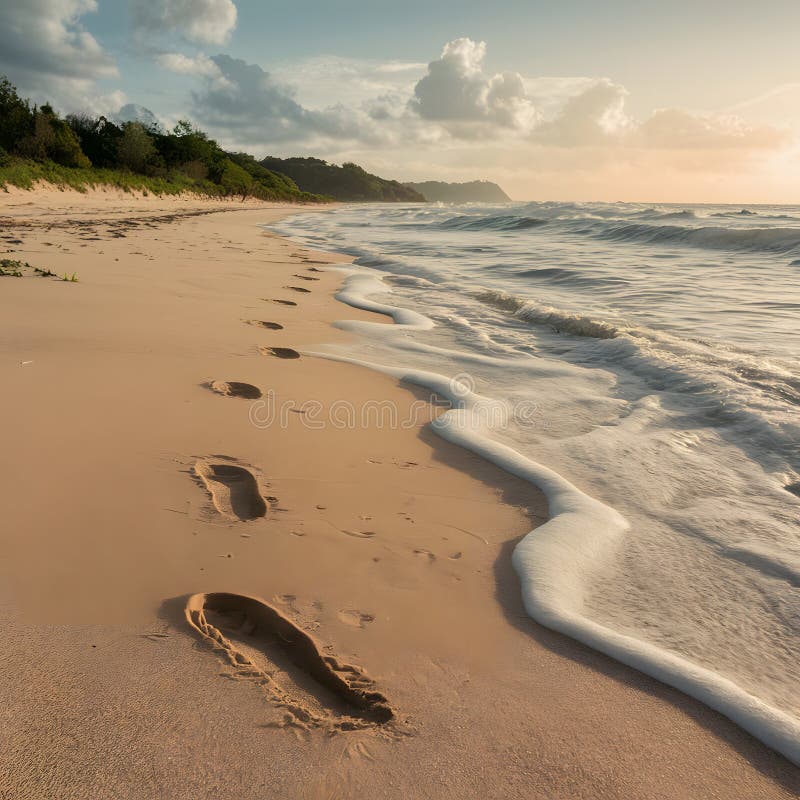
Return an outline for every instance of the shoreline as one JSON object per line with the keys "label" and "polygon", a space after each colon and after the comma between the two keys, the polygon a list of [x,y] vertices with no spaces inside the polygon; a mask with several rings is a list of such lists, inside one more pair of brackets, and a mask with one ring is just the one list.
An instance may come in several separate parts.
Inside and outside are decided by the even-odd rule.
{"label": "shoreline", "polygon": [[[9,247],[24,260],[79,274],[77,286],[33,277],[1,279],[15,306],[7,317],[0,367],[15,390],[6,400],[7,419],[16,421],[6,447],[14,467],[0,484],[12,499],[3,544],[13,555],[2,577],[26,579],[4,606],[25,598],[31,621],[9,608],[10,652],[2,669],[6,728],[13,730],[4,759],[16,772],[0,784],[15,797],[49,785],[56,796],[292,797],[363,796],[380,786],[385,796],[657,797],[716,796],[792,797],[798,772],[729,722],[698,703],[528,620],[511,566],[510,548],[546,515],[541,496],[500,470],[421,428],[313,431],[290,409],[284,426],[254,429],[246,401],[210,392],[203,383],[236,380],[274,391],[277,403],[393,402],[406,415],[419,396],[397,381],[362,368],[310,358],[284,359],[260,355],[257,347],[302,348],[347,337],[330,324],[341,317],[375,321],[375,315],[335,303],[338,275],[308,270],[350,260],[312,252],[257,228],[256,218],[298,210],[275,206],[132,226],[120,237],[52,224],[66,193],[35,192],[13,210],[39,212],[40,219]],[[414,730],[398,742],[368,732],[298,739],[288,731],[266,728],[274,711],[245,681],[220,678],[220,661],[195,644],[168,599],[217,590],[261,596],[342,657],[367,669]],[[279,501],[266,519],[224,521],[196,480],[197,463],[221,455],[254,474]],[[75,203],[96,222],[101,199]],[[243,323],[253,320],[284,325],[281,331]],[[11,205],[2,201],[0,215],[6,223]]]}

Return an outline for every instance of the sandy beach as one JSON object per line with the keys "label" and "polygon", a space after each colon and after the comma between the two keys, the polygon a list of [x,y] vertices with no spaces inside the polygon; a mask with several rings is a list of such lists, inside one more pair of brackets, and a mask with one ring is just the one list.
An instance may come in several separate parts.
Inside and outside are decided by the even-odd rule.
{"label": "sandy beach", "polygon": [[0,798],[236,798],[785,798],[800,796],[798,769],[701,703],[535,624],[524,612],[510,554],[517,541],[548,516],[544,498],[527,484],[428,432],[424,426],[438,411],[423,392],[365,368],[309,356],[317,344],[348,341],[331,323],[341,319],[383,320],[335,301],[345,258],[306,250],[262,228],[303,207],[41,189],[0,193],[0,255],[56,274],[0,278],[0,361],[3,430],[0,469],[0,607],[5,635],[0,664]]}

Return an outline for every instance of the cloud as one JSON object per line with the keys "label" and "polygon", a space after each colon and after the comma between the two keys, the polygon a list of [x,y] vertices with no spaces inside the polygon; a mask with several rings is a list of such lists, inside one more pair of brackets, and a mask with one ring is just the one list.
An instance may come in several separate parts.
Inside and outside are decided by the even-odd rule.
{"label": "cloud", "polygon": [[667,108],[656,110],[638,129],[639,138],[644,145],[672,149],[769,148],[777,146],[786,141],[787,135],[784,131],[768,126],[750,126],[736,115],[696,115],[680,109]]}
{"label": "cloud", "polygon": [[632,129],[635,123],[626,113],[624,106],[628,92],[625,88],[607,79],[600,79],[575,95],[568,97],[554,117],[543,122],[533,132],[534,139],[541,142],[565,147],[570,146],[595,145],[605,143],[615,143]]}
{"label": "cloud", "polygon": [[384,62],[323,56],[283,65],[273,72],[229,55],[163,53],[155,58],[163,68],[196,78],[200,86],[192,93],[190,116],[228,147],[278,155],[312,154],[336,161],[352,159],[393,174],[396,164],[427,164],[429,172],[443,176],[491,177],[498,172],[510,183],[526,169],[529,176],[559,172],[589,182],[591,175],[612,173],[615,165],[633,175],[635,165],[652,178],[662,170],[675,176],[697,174],[727,176],[779,146],[782,137],[772,128],[749,126],[737,117],[695,113],[677,109],[659,109],[638,119],[626,108],[628,89],[606,77],[557,77],[525,76],[513,71],[493,74],[485,68],[486,44],[459,38],[445,45],[440,57],[426,66],[411,62]]}
{"label": "cloud", "polygon": [[[754,127],[731,115],[698,114],[677,108],[658,109],[642,121],[632,117],[626,110],[627,88],[607,78],[568,78],[524,77],[516,72],[506,72],[490,76],[485,71],[486,44],[462,37],[446,44],[440,57],[429,64],[427,73],[415,85],[408,109],[424,121],[441,126],[453,139],[505,141],[516,139],[550,147],[569,148],[653,148],[670,150],[717,148],[759,149],[778,146],[787,138],[780,130],[767,126]],[[377,119],[387,116],[377,105],[372,115]]]}
{"label": "cloud", "polygon": [[200,54],[193,56],[189,56],[179,53],[163,53],[155,56],[155,61],[162,67],[178,74],[190,75],[207,79],[216,90],[226,89],[234,89],[233,84],[226,78],[216,63],[210,57]]}
{"label": "cloud", "polygon": [[310,110],[298,103],[291,88],[277,82],[259,66],[224,54],[210,57],[209,61],[217,68],[218,74],[202,74],[205,84],[203,91],[193,94],[193,114],[199,122],[239,143],[254,143],[260,151],[277,142],[291,141],[301,143],[310,141],[353,139],[368,141],[372,139],[368,117],[338,104],[318,111]]}
{"label": "cloud", "polygon": [[237,9],[232,0],[129,0],[132,20],[135,28],[140,32],[149,33],[161,33],[176,32],[185,39],[192,42],[212,44],[222,44],[228,41],[237,24]]}
{"label": "cloud", "polygon": [[118,76],[115,61],[81,24],[81,16],[98,10],[96,0],[7,0],[0,4],[0,73],[7,73],[10,79],[25,93],[32,95],[37,99],[52,99],[69,106],[94,104],[99,98],[94,82],[99,79]]}
{"label": "cloud", "polygon": [[356,108],[372,103],[377,99],[394,98],[395,110],[405,107],[414,86],[426,69],[427,64],[395,61],[383,62],[372,59],[359,59],[326,55],[275,65],[270,71],[271,76],[276,82],[291,86],[296,100],[307,107],[323,107],[330,103],[330,97],[336,97],[337,102]]}
{"label": "cloud", "polygon": [[428,72],[415,86],[410,108],[424,119],[438,122],[455,131],[469,136],[474,135],[474,129],[465,128],[460,124],[488,123],[504,127],[521,128],[529,124],[536,114],[526,92],[522,76],[515,72],[506,72],[490,76],[483,71],[487,44],[462,37],[446,44],[439,59],[432,61],[428,66]]}

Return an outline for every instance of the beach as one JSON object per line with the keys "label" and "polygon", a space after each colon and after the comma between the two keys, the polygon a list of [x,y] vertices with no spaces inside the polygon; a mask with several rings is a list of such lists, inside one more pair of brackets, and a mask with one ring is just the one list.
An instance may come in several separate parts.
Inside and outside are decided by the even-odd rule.
{"label": "beach", "polygon": [[[333,326],[340,319],[391,324],[391,320],[335,301],[349,257],[313,252],[266,229],[304,206],[37,189],[0,195],[1,255],[55,274],[0,278],[0,369],[4,378],[0,598],[6,638],[0,663],[0,797],[19,798],[451,798],[791,798],[800,792],[797,768],[703,704],[533,622],[526,614],[511,557],[515,543],[548,518],[547,502],[533,487],[425,428],[445,407],[428,392],[367,368],[311,355],[321,346],[344,345],[356,334]],[[308,633],[323,663],[392,710],[388,720],[325,689],[287,656],[285,631]],[[260,598],[273,622],[253,623],[259,606],[245,598]]]}

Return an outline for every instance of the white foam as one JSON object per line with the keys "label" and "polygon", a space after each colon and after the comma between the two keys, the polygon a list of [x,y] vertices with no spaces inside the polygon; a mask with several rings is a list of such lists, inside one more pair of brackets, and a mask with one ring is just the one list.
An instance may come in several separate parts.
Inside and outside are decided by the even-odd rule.
{"label": "white foam", "polygon": [[[486,408],[498,402],[479,395],[463,383],[432,372],[381,365],[339,353],[326,350],[312,355],[361,365],[425,387],[447,398],[453,407],[429,424],[438,435],[483,457],[516,476],[537,486],[547,496],[550,520],[527,535],[515,548],[512,560],[521,582],[524,605],[529,615],[538,622],[575,639],[692,696],[721,713],[800,766],[800,724],[797,719],[749,693],[734,681],[678,654],[593,621],[584,614],[588,577],[619,548],[624,546],[628,523],[617,511],[587,495],[556,472],[528,458],[507,445],[493,439]],[[434,323],[419,313],[374,302],[364,294],[388,289],[373,276],[350,271],[338,299],[354,307],[387,315],[405,329],[429,330]]]}

